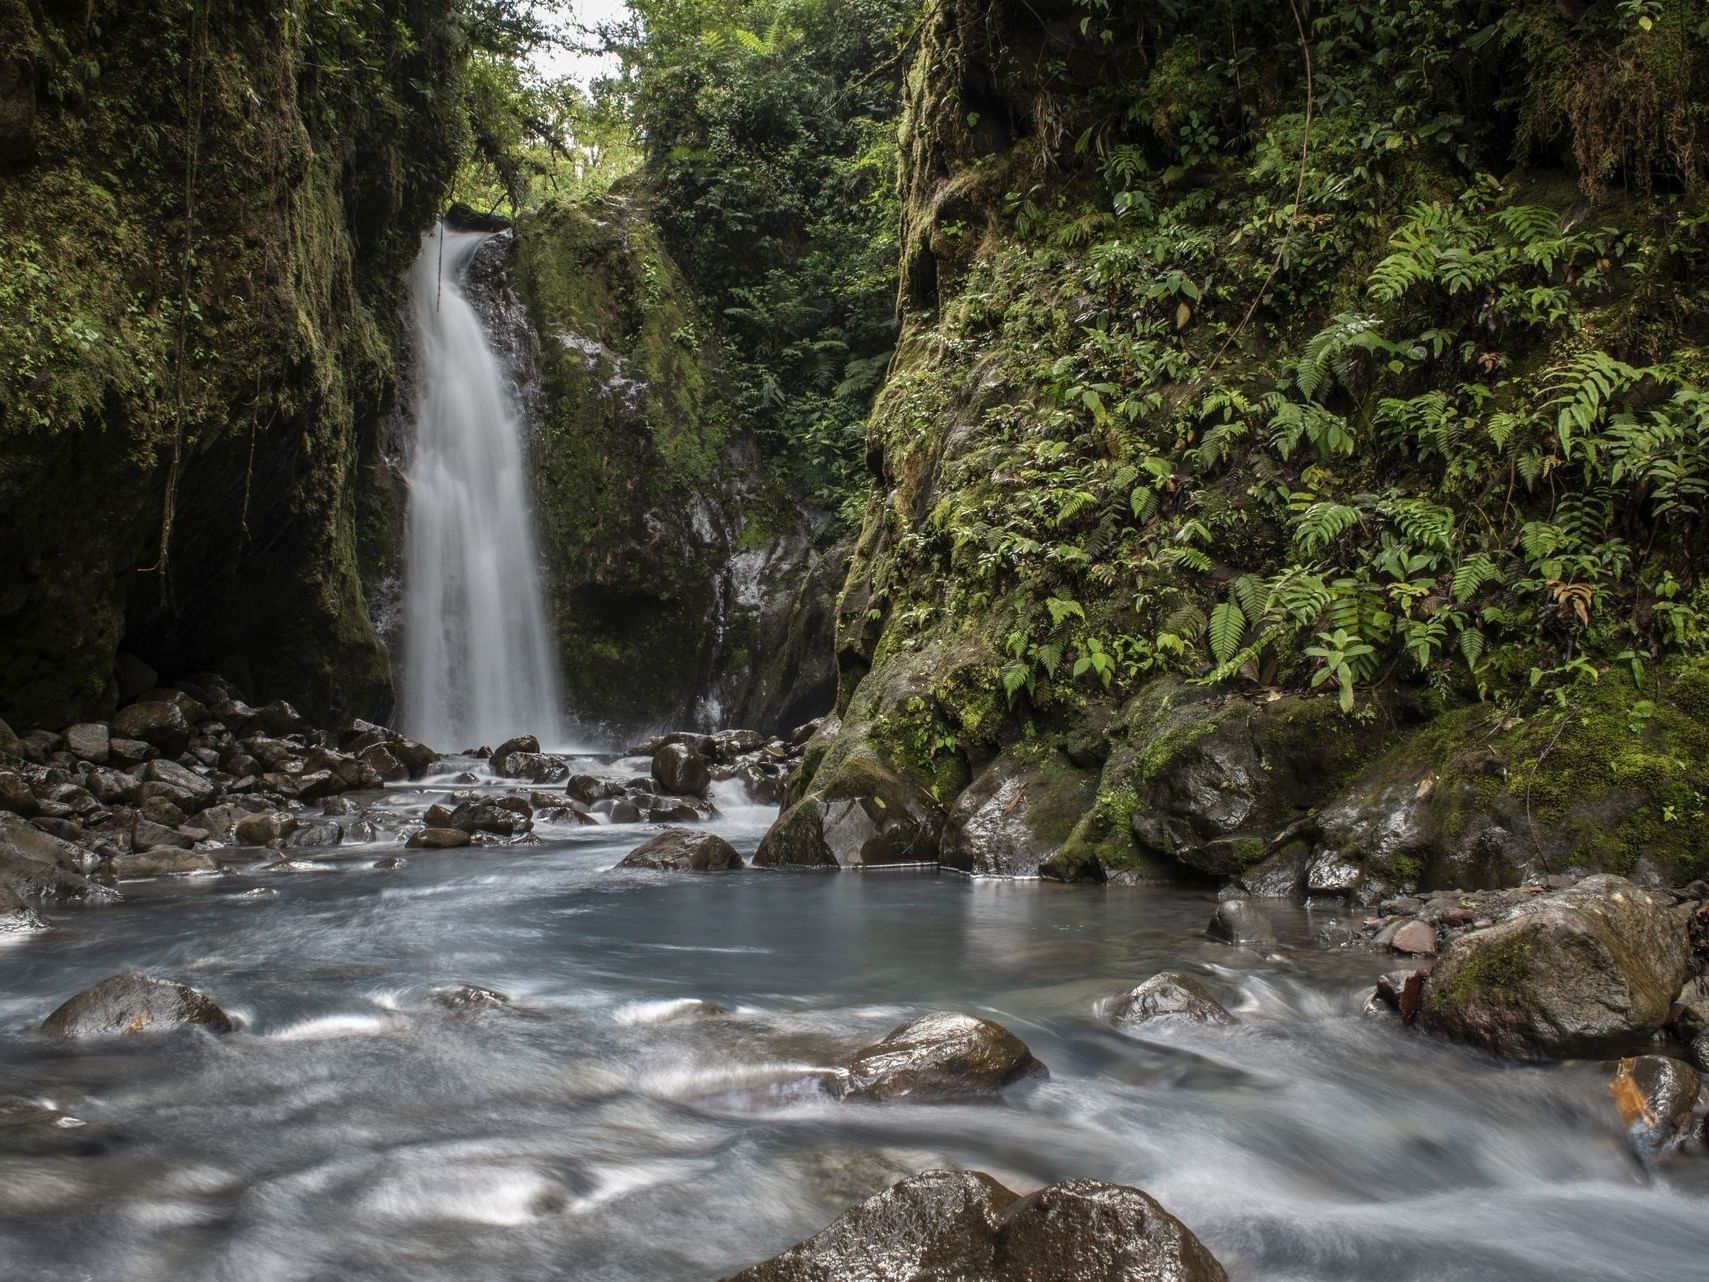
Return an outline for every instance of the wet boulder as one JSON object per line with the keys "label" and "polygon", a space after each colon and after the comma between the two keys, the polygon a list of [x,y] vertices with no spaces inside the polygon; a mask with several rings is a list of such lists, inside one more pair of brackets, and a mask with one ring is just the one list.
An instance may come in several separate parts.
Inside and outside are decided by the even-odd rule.
{"label": "wet boulder", "polygon": [[1227,1282],[1224,1270],[1191,1231],[1152,1198],[1138,1189],[1085,1179],[1065,1181],[1022,1198],[982,1172],[937,1170],[914,1175],[848,1211],[822,1231],[780,1255],[730,1277],[725,1282],[1129,1282]]}
{"label": "wet boulder", "polygon": [[104,723],[79,723],[68,726],[63,733],[68,751],[81,760],[98,765],[107,764],[111,754],[111,733],[108,725]]}
{"label": "wet boulder", "polygon": [[72,1039],[120,1036],[198,1026],[220,1033],[230,1032],[234,1026],[228,1015],[203,994],[184,985],[128,971],[108,978],[68,1000],[43,1020],[42,1031],[51,1036]]}
{"label": "wet boulder", "polygon": [[521,735],[502,742],[492,753],[489,762],[496,773],[505,774],[507,761],[511,754],[518,753],[536,755],[541,753],[541,746],[536,736],[530,735]]}
{"label": "wet boulder", "polygon": [[41,805],[30,786],[18,773],[0,771],[0,810],[27,818],[33,817],[41,812]]}
{"label": "wet boulder", "polygon": [[283,840],[296,829],[298,821],[294,815],[280,810],[265,810],[241,816],[233,822],[232,833],[238,842],[248,846],[267,846]]}
{"label": "wet boulder", "polygon": [[33,908],[5,884],[0,883],[0,936],[13,935],[46,929],[45,924]]}
{"label": "wet boulder", "polygon": [[1590,878],[1567,890],[1531,897],[1510,909],[1504,921],[1454,937],[1441,952],[1426,987],[1418,1023],[1431,1032],[1521,1059],[1617,1054],[1662,1028],[1687,975],[1686,910],[1676,907],[1671,896],[1641,889],[1622,878],[1604,875]]}
{"label": "wet boulder", "polygon": [[473,1013],[483,1011],[513,1009],[512,999],[502,992],[470,984],[455,984],[436,988],[430,991],[429,996],[435,1003],[455,1013]]}
{"label": "wet boulder", "polygon": [[753,861],[756,866],[789,867],[867,866],[937,861],[945,817],[935,800],[918,786],[870,760],[843,761],[823,788],[811,793],[785,811],[763,839]]}
{"label": "wet boulder", "polygon": [[495,800],[461,802],[449,815],[447,826],[470,833],[487,832],[503,836],[523,835],[532,828],[531,815],[518,812]]}
{"label": "wet boulder", "polygon": [[146,763],[142,768],[141,777],[144,782],[167,784],[180,795],[189,799],[198,808],[213,801],[218,791],[215,785],[201,775],[171,760],[157,759]]}
{"label": "wet boulder", "polygon": [[121,766],[131,766],[148,761],[159,755],[159,750],[146,741],[115,735],[109,739],[109,762]]}
{"label": "wet boulder", "polygon": [[697,796],[704,793],[710,782],[710,772],[705,758],[691,746],[681,743],[667,743],[654,754],[652,764],[652,776],[665,791],[680,796]]}
{"label": "wet boulder", "polygon": [[584,774],[577,774],[570,777],[563,785],[565,793],[574,800],[590,805],[600,801],[622,797],[624,793],[623,786],[615,780]]}
{"label": "wet boulder", "polygon": [[71,902],[114,898],[113,892],[92,882],[82,873],[92,865],[88,850],[41,831],[15,815],[0,812],[0,886],[25,899]]}
{"label": "wet boulder", "polygon": [[1415,956],[1432,956],[1437,953],[1439,944],[1437,928],[1426,921],[1414,919],[1401,924],[1389,940],[1389,946],[1395,952]]}
{"label": "wet boulder", "polygon": [[191,731],[190,724],[179,704],[166,699],[135,703],[119,711],[111,722],[111,735],[117,738],[142,741],[164,753],[175,755],[182,752],[188,744]]}
{"label": "wet boulder", "polygon": [[627,868],[641,868],[668,871],[722,871],[742,868],[742,857],[731,844],[715,834],[684,828],[673,828],[661,833],[628,853],[616,866]]}
{"label": "wet boulder", "polygon": [[1003,1088],[1025,1079],[1048,1077],[1048,1069],[1032,1055],[1025,1043],[994,1021],[954,1011],[935,1011],[918,1017],[893,1029],[884,1039],[859,1051],[841,1065],[834,1091],[844,1099],[880,1102],[905,1100],[995,1097]]}
{"label": "wet boulder", "polygon": [[288,850],[327,849],[340,845],[344,835],[342,827],[333,819],[323,819],[300,823],[284,840],[284,848]]}
{"label": "wet boulder", "polygon": [[1658,1055],[1644,1055],[1620,1060],[1608,1089],[1635,1151],[1645,1161],[1654,1161],[1684,1141],[1689,1134],[1700,1089],[1700,1079],[1691,1066],[1679,1059]]}
{"label": "wet boulder", "polygon": [[939,861],[944,865],[977,875],[1032,877],[1057,853],[1095,799],[1097,776],[1077,769],[1053,752],[1041,758],[1037,751],[1019,749],[1004,753],[991,763],[957,799],[944,822]]}
{"label": "wet boulder", "polygon": [[16,757],[20,755],[22,744],[20,739],[4,720],[0,720],[0,758]]}
{"label": "wet boulder", "polygon": [[472,841],[471,833],[460,828],[448,827],[428,827],[413,833],[405,843],[409,848],[422,849],[449,849],[469,846]]}
{"label": "wet boulder", "polygon": [[1233,899],[1220,902],[1206,930],[1211,938],[1235,945],[1259,948],[1274,946],[1277,940],[1274,929],[1266,913],[1249,899]]}
{"label": "wet boulder", "polygon": [[1118,1028],[1133,1029],[1147,1024],[1176,1022],[1218,1025],[1226,1025],[1237,1022],[1199,979],[1180,972],[1166,971],[1152,977],[1114,1001],[1109,1010],[1110,1019]]}
{"label": "wet boulder", "polygon": [[566,779],[569,774],[569,764],[563,758],[548,754],[514,751],[506,755],[502,766],[497,766],[498,772],[509,778],[523,779],[536,784],[556,782]]}
{"label": "wet boulder", "polygon": [[399,782],[409,778],[409,770],[384,743],[376,743],[368,746],[359,753],[357,759],[365,766],[372,771],[384,782]]}
{"label": "wet boulder", "polygon": [[134,880],[173,876],[202,875],[219,872],[219,865],[206,853],[174,846],[158,846],[117,854],[111,858],[108,865],[113,877],[119,880]]}

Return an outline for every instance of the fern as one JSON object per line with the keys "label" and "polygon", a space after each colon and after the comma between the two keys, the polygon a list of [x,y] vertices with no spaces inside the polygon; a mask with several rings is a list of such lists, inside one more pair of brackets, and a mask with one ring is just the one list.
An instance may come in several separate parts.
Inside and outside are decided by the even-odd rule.
{"label": "fern", "polygon": [[1307,553],[1315,553],[1331,543],[1359,522],[1360,513],[1354,508],[1328,501],[1320,501],[1306,505],[1295,520],[1293,534],[1295,544]]}
{"label": "fern", "polygon": [[1455,602],[1460,603],[1467,601],[1485,584],[1499,580],[1501,576],[1490,557],[1484,553],[1477,553],[1465,560],[1455,571],[1452,578],[1452,591]]}
{"label": "fern", "polygon": [[1226,662],[1237,650],[1245,628],[1246,616],[1240,605],[1232,600],[1217,605],[1211,612],[1209,626],[1209,639],[1213,655],[1219,663]]}

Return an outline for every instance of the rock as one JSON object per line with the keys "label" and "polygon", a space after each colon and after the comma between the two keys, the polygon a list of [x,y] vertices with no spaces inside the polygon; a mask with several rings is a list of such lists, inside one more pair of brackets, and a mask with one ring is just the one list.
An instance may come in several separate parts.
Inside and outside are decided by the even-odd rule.
{"label": "rock", "polygon": [[764,837],[752,862],[757,866],[839,867],[937,861],[944,821],[943,811],[924,790],[874,762],[863,760],[843,761],[827,784],[787,809]]}
{"label": "rock", "polygon": [[120,699],[127,703],[134,700],[145,691],[155,687],[159,684],[159,675],[153,667],[135,655],[127,652],[120,652],[114,658],[114,681]]}
{"label": "rock", "polygon": [[652,776],[667,792],[681,796],[697,796],[704,793],[710,782],[710,775],[706,761],[699,753],[685,744],[671,743],[661,747],[653,757]]}
{"label": "rock", "polygon": [[144,781],[167,784],[188,796],[197,807],[208,804],[216,797],[218,789],[204,777],[189,769],[170,760],[158,759],[147,763],[142,767],[141,777]]}
{"label": "rock", "polygon": [[358,757],[359,761],[373,771],[385,782],[398,782],[409,778],[409,769],[384,744],[374,744],[363,750]]}
{"label": "rock", "polygon": [[141,785],[135,777],[122,771],[99,767],[92,767],[83,774],[84,786],[102,803],[110,805],[132,799]]}
{"label": "rock", "polygon": [[109,739],[109,757],[111,762],[121,765],[135,765],[151,759],[160,754],[157,749],[145,741],[115,735]]}
{"label": "rock", "polygon": [[1636,1153],[1645,1161],[1653,1161],[1684,1141],[1689,1132],[1700,1088],[1699,1076],[1689,1065],[1678,1059],[1657,1054],[1621,1059],[1608,1088]]}
{"label": "rock", "polygon": [[589,805],[599,801],[621,797],[624,793],[623,787],[617,781],[579,773],[570,777],[563,785],[565,793],[573,799]]}
{"label": "rock", "polygon": [[711,736],[705,753],[714,760],[727,764],[736,762],[740,757],[758,750],[766,743],[764,735],[752,730],[733,729],[717,732]]}
{"label": "rock", "polygon": [[411,778],[421,778],[439,759],[439,754],[427,746],[399,735],[393,735],[386,743],[388,751],[408,769]]}
{"label": "rock", "polygon": [[162,824],[139,816],[134,822],[132,829],[132,844],[134,848],[142,849],[160,846],[187,848],[194,844],[195,839],[186,835],[179,827]]}
{"label": "rock", "polygon": [[1118,1027],[1131,1028],[1154,1022],[1183,1022],[1224,1025],[1236,1022],[1234,1018],[1215,998],[1200,980],[1180,972],[1166,971],[1152,977],[1116,1000],[1109,1010],[1110,1018]]}
{"label": "rock", "polygon": [[0,772],[0,809],[27,818],[37,815],[42,809],[34,793],[24,779],[12,772]]}
{"label": "rock", "polygon": [[1224,1270],[1189,1229],[1139,1189],[1082,1179],[1049,1186],[1023,1199],[981,1172],[937,1170],[914,1175],[848,1211],[821,1232],[776,1257],[727,1278],[724,1282],[1227,1282]]}
{"label": "rock", "polygon": [[1277,939],[1267,914],[1250,900],[1230,900],[1219,903],[1206,931],[1211,937],[1231,944],[1261,948],[1276,945]]}
{"label": "rock", "polygon": [[567,778],[570,764],[562,758],[546,754],[513,751],[505,756],[503,765],[497,768],[505,777],[525,779],[534,783],[555,782]]}
{"label": "rock", "polygon": [[755,804],[777,806],[782,805],[787,794],[787,776],[781,773],[775,773],[758,764],[746,764],[736,768],[732,777],[742,785],[750,801]]}
{"label": "rock", "polygon": [[513,1004],[509,996],[498,991],[468,984],[459,984],[432,989],[429,995],[433,1001],[449,1010],[461,1013],[485,1010],[511,1009]]}
{"label": "rock", "polygon": [[68,726],[63,733],[68,751],[80,759],[99,765],[107,763],[111,755],[110,732],[108,725],[104,723],[79,723]]}
{"label": "rock", "polygon": [[1427,970],[1420,969],[1411,972],[1401,971],[1387,973],[1380,977],[1367,1008],[1368,1012],[1381,1003],[1399,1014],[1403,1024],[1412,1024],[1422,1003],[1425,982],[1430,974]]}
{"label": "rock", "polygon": [[280,736],[304,731],[311,728],[308,723],[290,703],[280,700],[268,704],[256,711],[254,719],[262,730],[269,735]]}
{"label": "rock", "polygon": [[248,846],[268,846],[281,841],[296,829],[298,822],[296,817],[286,812],[277,810],[268,810],[246,815],[233,824],[232,831],[238,842]]}
{"label": "rock", "polygon": [[882,1041],[861,1050],[844,1063],[836,1090],[842,1098],[879,1102],[892,1100],[993,1097],[1007,1086],[1024,1079],[1048,1077],[1048,1071],[1013,1034],[995,1022],[958,1012],[938,1011],[922,1015],[893,1029]]}
{"label": "rock", "polygon": [[740,868],[744,865],[741,856],[729,842],[714,834],[683,828],[669,829],[629,852],[617,866],[672,871],[721,871]]}
{"label": "rock", "polygon": [[485,831],[505,836],[521,835],[533,828],[530,816],[516,811],[495,800],[461,802],[449,816],[449,826],[470,833]]}
{"label": "rock", "polygon": [[1434,1033],[1519,1058],[1602,1056],[1619,1052],[1662,1028],[1686,977],[1688,949],[1684,913],[1666,894],[1643,890],[1622,878],[1604,875],[1589,878],[1567,891],[1532,896],[1511,909],[1505,921],[1455,937],[1442,951],[1427,985],[1419,1023]]}
{"label": "rock", "polygon": [[343,840],[343,829],[335,820],[324,819],[300,824],[285,838],[284,847],[289,850],[330,848],[338,846]]}
{"label": "rock", "polygon": [[472,841],[471,833],[460,828],[442,827],[428,827],[413,833],[406,842],[407,847],[421,849],[445,849],[469,846]]}
{"label": "rock", "polygon": [[337,775],[328,769],[294,774],[279,772],[270,772],[262,776],[262,782],[268,789],[284,796],[305,802],[316,801],[347,789],[348,785]]}
{"label": "rock", "polygon": [[1396,952],[1417,956],[1434,956],[1438,950],[1438,938],[1436,928],[1421,920],[1414,920],[1403,923],[1395,932],[1389,946]]}
{"label": "rock", "polygon": [[41,831],[17,816],[0,811],[0,886],[25,899],[50,899],[67,902],[116,898],[114,892],[89,880],[82,872],[91,865],[89,851]]}
{"label": "rock", "polygon": [[48,1016],[40,1028],[49,1035],[68,1039],[119,1036],[197,1026],[219,1033],[231,1032],[234,1024],[222,1009],[204,995],[184,985],[128,971],[108,978],[68,1000]]}
{"label": "rock", "polygon": [[131,740],[140,740],[167,754],[176,755],[186,748],[190,735],[190,725],[178,703],[162,700],[132,704],[118,712],[111,723],[111,736]]}
{"label": "rock", "polygon": [[4,720],[0,720],[0,758],[19,756],[22,746],[21,741]]}
{"label": "rock", "polygon": [[46,929],[46,925],[32,907],[7,886],[0,883],[0,936],[13,935]]}
{"label": "rock", "polygon": [[1095,799],[1097,776],[1074,768],[1054,753],[1040,761],[1036,752],[1022,749],[1008,751],[992,762],[956,800],[944,824],[939,855],[942,865],[978,875],[1030,877],[1039,875],[1042,866],[1056,854]]}
{"label": "rock", "polygon": [[506,766],[509,756],[514,753],[537,755],[541,753],[541,745],[534,735],[521,735],[503,742],[492,753],[489,763],[494,771],[501,774],[507,774]]}
{"label": "rock", "polygon": [[180,807],[162,796],[151,796],[144,799],[138,808],[141,815],[153,823],[171,828],[175,828],[186,823],[188,817]]}
{"label": "rock", "polygon": [[127,880],[212,873],[220,870],[213,858],[202,852],[170,846],[159,846],[113,855],[109,865],[114,876],[120,880]]}

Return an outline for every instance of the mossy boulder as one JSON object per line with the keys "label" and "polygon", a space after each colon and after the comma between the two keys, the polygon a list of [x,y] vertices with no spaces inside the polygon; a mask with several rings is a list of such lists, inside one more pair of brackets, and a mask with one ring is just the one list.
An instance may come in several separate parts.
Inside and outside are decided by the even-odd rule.
{"label": "mossy boulder", "polygon": [[822,785],[785,811],[762,840],[752,862],[758,867],[856,867],[937,861],[944,824],[943,810],[924,789],[872,760],[846,760],[822,780]]}
{"label": "mossy boulder", "polygon": [[1675,905],[1672,896],[1643,889],[1620,877],[1601,875],[1584,880],[1566,891],[1540,896],[1516,908],[1507,919],[1453,939],[1442,952],[1425,986],[1418,1022],[1425,1030],[1513,1057],[1528,1059],[1619,1054],[1661,1030],[1686,979],[1689,954],[1686,910]]}
{"label": "mossy boulder", "polygon": [[1095,798],[1096,776],[1078,769],[1048,746],[1008,750],[985,768],[950,808],[943,832],[940,863],[980,876],[1035,877],[1053,860]]}

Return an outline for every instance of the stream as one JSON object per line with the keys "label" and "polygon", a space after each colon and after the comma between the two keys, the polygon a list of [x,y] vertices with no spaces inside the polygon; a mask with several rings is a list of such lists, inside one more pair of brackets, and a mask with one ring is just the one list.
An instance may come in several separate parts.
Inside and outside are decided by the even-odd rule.
{"label": "stream", "polygon": [[[1206,891],[978,881],[935,872],[666,874],[610,870],[649,830],[607,825],[542,830],[541,846],[410,852],[403,868],[373,868],[398,842],[337,849],[309,870],[128,883],[123,904],[58,914],[52,933],[0,947],[0,1091],[50,1102],[81,1122],[20,1145],[0,1129],[0,1278],[260,1282],[336,1279],[710,1280],[776,1253],[908,1172],[951,1164],[984,1169],[1017,1190],[1082,1175],[1142,1186],[1193,1228],[1236,1279],[1267,1282],[1681,1279],[1709,1277],[1709,1231],[1701,1160],[1645,1171],[1629,1153],[1596,1066],[1523,1067],[1427,1041],[1361,1009],[1385,957],[1317,947],[1328,914],[1275,906],[1282,946],[1267,958],[1203,938],[1214,900]],[[809,1073],[915,1014],[945,1006],[992,1016],[1022,1037],[1053,1074],[992,1104],[833,1104]],[[33,1030],[68,995],[128,967],[191,983],[244,1021],[233,1036],[183,1033],[90,1043],[50,1043]],[[1166,966],[1200,972],[1241,1020],[1236,1028],[1190,1027],[1133,1040],[1099,1020],[1099,1004]],[[717,829],[750,854],[775,811],[723,800]],[[512,1009],[447,1010],[431,990],[465,982],[508,993]],[[387,793],[392,811],[420,809],[445,793],[416,783]],[[579,764],[622,778],[646,763]]]}

